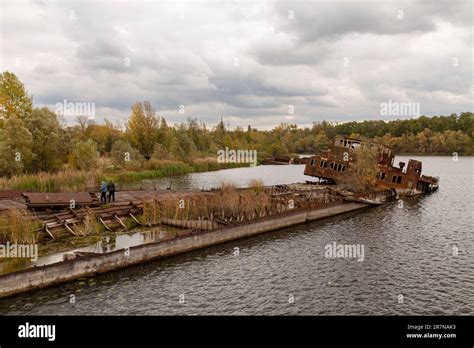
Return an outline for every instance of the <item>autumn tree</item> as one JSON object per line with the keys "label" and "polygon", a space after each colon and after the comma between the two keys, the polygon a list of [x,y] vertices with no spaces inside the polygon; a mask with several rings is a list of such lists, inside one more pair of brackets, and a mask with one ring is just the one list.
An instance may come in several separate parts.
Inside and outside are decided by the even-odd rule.
{"label": "autumn tree", "polygon": [[31,161],[32,155],[31,151],[32,145],[32,135],[19,118],[15,116],[11,116],[5,121],[4,128],[0,130],[0,175],[7,176],[18,174],[31,169]]}
{"label": "autumn tree", "polygon": [[132,106],[132,113],[127,124],[127,131],[133,146],[139,150],[140,152],[146,159],[150,158],[153,151],[153,148],[157,138],[157,132],[160,123],[155,111],[151,106],[149,102],[146,101],[142,103],[138,102]]}
{"label": "autumn tree", "polygon": [[86,139],[88,135],[87,132],[89,128],[89,127],[93,125],[93,122],[88,116],[84,115],[77,115],[75,119],[79,127],[80,137],[81,135],[81,140],[82,140]]}
{"label": "autumn tree", "polygon": [[138,151],[132,147],[130,143],[125,140],[120,139],[115,142],[112,146],[111,154],[112,160],[114,165],[120,166],[124,166],[128,163],[140,161],[142,157]]}
{"label": "autumn tree", "polygon": [[70,163],[74,168],[82,170],[90,170],[96,167],[98,159],[97,144],[92,140],[90,139],[86,141],[78,141],[74,146],[70,158]]}
{"label": "autumn tree", "polygon": [[63,142],[65,133],[61,127],[56,115],[47,108],[35,108],[30,115],[25,118],[24,122],[32,136],[32,145],[31,149],[32,155],[32,167],[33,171],[54,171],[60,168],[63,160],[67,156]]}
{"label": "autumn tree", "polygon": [[348,172],[346,175],[342,175],[340,182],[344,188],[354,192],[370,192],[374,191],[378,173],[379,172],[378,165],[378,160],[379,156],[376,146],[375,148],[367,144],[366,145],[359,147],[354,154],[354,160],[348,168]]}
{"label": "autumn tree", "polygon": [[24,86],[13,73],[6,71],[0,74],[0,119],[6,119],[15,116],[21,119],[23,119],[32,112],[32,98],[28,95]]}
{"label": "autumn tree", "polygon": [[164,145],[158,143],[156,144],[155,144],[153,153],[152,158],[159,160],[170,160],[172,157],[171,153],[168,150]]}

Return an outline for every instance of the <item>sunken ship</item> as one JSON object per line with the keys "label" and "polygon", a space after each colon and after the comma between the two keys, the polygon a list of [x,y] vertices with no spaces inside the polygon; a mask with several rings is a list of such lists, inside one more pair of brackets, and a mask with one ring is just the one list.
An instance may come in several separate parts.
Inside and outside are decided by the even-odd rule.
{"label": "sunken ship", "polygon": [[409,159],[407,166],[405,162],[399,162],[398,166],[394,166],[395,154],[392,148],[383,144],[368,140],[362,140],[348,137],[336,136],[335,140],[330,149],[323,150],[314,156],[310,157],[305,166],[304,174],[310,176],[318,178],[320,182],[324,182],[330,184],[338,184],[342,182],[345,176],[353,175],[351,170],[357,157],[357,150],[364,147],[375,149],[377,157],[377,166],[378,172],[376,177],[375,186],[379,189],[388,189],[393,190],[399,195],[411,196],[424,193],[428,193],[438,190],[439,178],[435,177],[422,175],[422,162],[414,159]]}

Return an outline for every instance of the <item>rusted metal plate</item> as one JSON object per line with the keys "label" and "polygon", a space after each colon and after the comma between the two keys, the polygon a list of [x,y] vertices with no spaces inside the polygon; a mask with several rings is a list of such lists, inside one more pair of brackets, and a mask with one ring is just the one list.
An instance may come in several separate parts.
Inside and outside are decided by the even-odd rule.
{"label": "rusted metal plate", "polygon": [[0,199],[11,199],[20,198],[21,196],[24,191],[20,190],[0,190]]}
{"label": "rusted metal plate", "polygon": [[68,206],[72,203],[77,206],[78,205],[93,205],[99,203],[97,197],[93,193],[85,192],[77,192],[75,193],[23,193],[23,197],[25,198],[28,207],[43,207]]}

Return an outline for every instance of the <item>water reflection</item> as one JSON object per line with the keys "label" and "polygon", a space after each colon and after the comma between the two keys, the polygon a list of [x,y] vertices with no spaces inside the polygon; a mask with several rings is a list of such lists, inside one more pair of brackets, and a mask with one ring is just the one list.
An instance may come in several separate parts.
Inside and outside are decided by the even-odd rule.
{"label": "water reflection", "polygon": [[222,182],[231,182],[240,187],[248,186],[250,179],[261,179],[266,185],[289,184],[309,180],[314,181],[314,178],[303,175],[305,165],[269,165],[265,166],[236,168],[210,172],[199,173],[195,173],[169,178],[146,179],[140,182],[131,183],[127,183],[122,186],[123,189],[165,189],[169,187],[177,189],[185,189],[189,188],[200,189],[207,189],[219,187]]}
{"label": "water reflection", "polygon": [[62,261],[66,253],[82,252],[91,253],[104,253],[148,243],[155,242],[177,232],[175,229],[166,227],[153,227],[143,231],[121,234],[108,233],[108,234],[101,236],[101,239],[90,245],[65,252],[58,252],[39,257],[37,262],[31,262],[24,264],[22,268],[45,265]]}

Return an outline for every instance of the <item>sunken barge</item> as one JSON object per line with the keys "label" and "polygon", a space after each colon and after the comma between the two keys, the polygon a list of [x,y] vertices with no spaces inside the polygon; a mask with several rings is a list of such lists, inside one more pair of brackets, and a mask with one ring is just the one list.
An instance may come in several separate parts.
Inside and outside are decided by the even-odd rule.
{"label": "sunken barge", "polygon": [[[152,191],[129,193],[121,191],[121,194],[135,197],[139,200],[124,201],[102,207],[90,206],[84,201],[76,209],[62,208],[68,195],[47,195],[47,202],[41,202],[36,194],[27,204],[32,204],[36,212],[35,216],[44,226],[38,230],[38,243],[42,244],[51,240],[67,239],[80,236],[81,227],[93,218],[105,228],[101,234],[108,236],[127,232],[139,226],[151,233],[161,226],[173,226],[176,232],[160,234],[158,238],[138,245],[99,252],[85,252],[81,250],[71,250],[62,252],[57,255],[41,255],[36,262],[29,261],[26,267],[0,275],[0,298],[24,292],[35,290],[159,259],[280,229],[368,208],[373,205],[365,203],[348,201],[326,186],[306,184],[292,184],[260,188],[256,191],[250,189],[236,189],[231,193],[220,190],[201,192]],[[163,213],[167,210],[158,207],[166,202],[167,197],[176,203],[170,214],[153,214],[153,206]],[[194,207],[200,216],[196,218],[189,215],[189,210],[177,208],[183,200],[188,207]],[[216,202],[218,209],[208,209],[210,200]],[[137,222],[132,226],[124,220],[127,216],[131,218],[127,222]],[[60,211],[51,210],[56,203]],[[91,199],[91,204],[95,206],[95,199]],[[148,201],[141,200],[146,194]],[[235,202],[230,205],[226,201]],[[24,195],[30,198],[34,196]]]}

